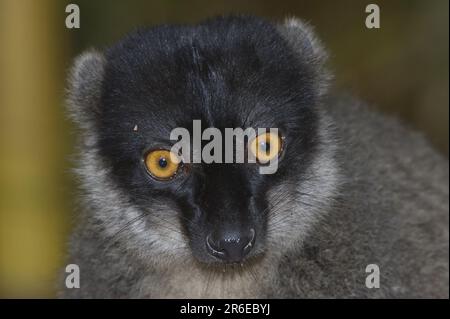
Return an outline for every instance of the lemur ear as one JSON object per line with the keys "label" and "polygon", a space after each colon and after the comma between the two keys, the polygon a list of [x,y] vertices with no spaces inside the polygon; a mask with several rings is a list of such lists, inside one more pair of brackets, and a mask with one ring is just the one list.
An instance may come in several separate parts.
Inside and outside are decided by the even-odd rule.
{"label": "lemur ear", "polygon": [[332,76],[325,67],[328,55],[321,42],[315,35],[312,27],[306,23],[297,18],[288,18],[276,27],[284,39],[288,42],[291,47],[299,56],[302,62],[311,67],[317,81],[317,86],[319,89],[319,95],[323,95],[327,90],[328,84]]}
{"label": "lemur ear", "polygon": [[91,50],[81,54],[76,58],[73,66],[70,72],[68,83],[68,106],[69,116],[83,129],[90,129],[93,121],[99,110],[99,104],[101,95],[105,61],[103,54],[97,51]]}

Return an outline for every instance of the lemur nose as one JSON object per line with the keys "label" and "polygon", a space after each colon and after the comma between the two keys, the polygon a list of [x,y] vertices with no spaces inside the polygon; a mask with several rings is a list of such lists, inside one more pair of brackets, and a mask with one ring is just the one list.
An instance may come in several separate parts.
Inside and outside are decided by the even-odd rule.
{"label": "lemur nose", "polygon": [[242,261],[247,254],[251,251],[255,243],[255,232],[253,228],[246,232],[231,232],[211,233],[206,238],[206,246],[209,253],[217,258],[229,263],[236,263]]}

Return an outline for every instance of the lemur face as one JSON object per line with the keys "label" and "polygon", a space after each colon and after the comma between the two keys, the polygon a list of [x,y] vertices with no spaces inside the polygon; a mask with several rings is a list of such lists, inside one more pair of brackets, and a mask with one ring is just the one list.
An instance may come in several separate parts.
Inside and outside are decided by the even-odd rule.
{"label": "lemur face", "polygon": [[[282,32],[270,23],[254,18],[220,18],[195,26],[164,26],[133,33],[107,51],[96,63],[102,65],[100,88],[92,116],[86,120],[93,124],[86,130],[96,137],[91,153],[109,169],[85,174],[104,174],[101,179],[110,181],[104,191],[120,193],[120,203],[99,199],[100,190],[96,190],[95,206],[103,212],[101,219],[112,218],[110,236],[120,230],[120,239],[140,256],[151,258],[193,256],[195,260],[208,265],[238,263],[279,251],[301,236],[307,224],[314,219],[312,206],[319,210],[320,198],[316,192],[322,188],[324,198],[328,196],[327,185],[321,185],[320,173],[314,171],[314,162],[320,152],[321,139],[318,127],[319,121],[317,111],[319,85],[313,56],[303,57]],[[193,120],[200,120],[202,128],[215,127],[225,134],[225,128],[278,128],[277,144],[270,139],[266,147],[276,144],[279,160],[277,171],[273,174],[261,174],[257,163],[172,163],[168,155],[174,143],[169,137],[174,128],[185,128],[193,134]],[[314,50],[304,33],[298,35],[302,54],[312,55]],[[87,68],[88,60],[77,63]],[[74,76],[83,77],[81,70]]]}

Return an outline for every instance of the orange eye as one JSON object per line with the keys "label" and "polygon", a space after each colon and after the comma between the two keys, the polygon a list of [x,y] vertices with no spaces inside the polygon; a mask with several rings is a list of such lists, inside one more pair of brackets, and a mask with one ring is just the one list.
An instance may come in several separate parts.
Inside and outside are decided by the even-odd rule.
{"label": "orange eye", "polygon": [[250,145],[250,149],[253,155],[254,155],[258,162],[262,163],[266,163],[278,156],[281,150],[282,141],[278,134],[273,133],[265,133],[259,135],[251,141]]}
{"label": "orange eye", "polygon": [[145,160],[145,164],[150,174],[155,178],[161,180],[168,180],[174,177],[178,170],[179,165],[180,161],[179,157],[172,152],[168,150],[161,150],[153,150],[147,154]]}

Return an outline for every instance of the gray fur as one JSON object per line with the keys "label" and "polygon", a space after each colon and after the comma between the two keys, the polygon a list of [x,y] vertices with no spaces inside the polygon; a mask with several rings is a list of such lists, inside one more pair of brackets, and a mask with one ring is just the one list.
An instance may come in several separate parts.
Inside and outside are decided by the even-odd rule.
{"label": "gray fur", "polygon": [[[96,107],[100,98],[104,64],[105,62],[103,55],[99,52],[94,50],[89,50],[77,57],[70,72],[68,82],[69,82],[68,99],[68,114],[75,123],[86,132],[93,128],[92,123],[92,116],[96,111]],[[91,110],[87,110],[87,108],[91,108]]]}
{"label": "gray fur", "polygon": [[[341,143],[335,156],[340,164],[344,184],[333,208],[322,221],[314,226],[301,249],[288,255],[280,267],[280,288],[274,292],[274,296],[285,297],[345,297],[390,298],[449,297],[448,263],[449,257],[449,169],[448,160],[433,150],[422,136],[405,128],[396,121],[374,113],[364,104],[347,97],[342,97],[325,104],[326,111],[334,122]],[[380,266],[381,278],[380,289],[367,289],[364,284],[366,274],[363,269],[372,262]]]}
{"label": "gray fur", "polygon": [[[448,297],[449,282],[448,275],[449,171],[448,160],[436,153],[422,136],[407,129],[395,121],[372,112],[362,103],[347,97],[338,96],[326,97],[325,93],[329,77],[322,67],[326,56],[320,44],[305,25],[298,20],[289,19],[279,30],[291,45],[303,54],[311,51],[311,63],[318,66],[319,88],[324,100],[320,102],[321,114],[321,146],[305,181],[296,185],[277,185],[271,195],[272,210],[269,222],[267,253],[262,260],[236,269],[224,268],[224,272],[204,268],[193,259],[177,222],[176,209],[164,203],[154,203],[150,222],[134,221],[142,212],[135,208],[109,177],[108,167],[102,162],[95,147],[96,134],[86,108],[95,108],[100,94],[104,59],[99,52],[90,52],[77,59],[70,80],[69,109],[72,119],[82,128],[81,156],[76,173],[80,179],[82,206],[76,227],[70,241],[68,263],[77,263],[81,270],[81,289],[61,289],[60,297],[106,298],[227,297],[231,298],[250,297],[292,298],[307,297]],[[381,273],[381,289],[365,288],[365,267],[372,263],[379,265]],[[306,36],[311,46],[304,46]],[[143,227],[147,229],[145,237]]]}
{"label": "gray fur", "polygon": [[278,29],[280,33],[284,38],[298,54],[299,57],[306,58],[306,64],[309,65],[314,72],[316,85],[320,97],[326,94],[332,76],[325,67],[325,64],[328,58],[328,54],[320,40],[314,34],[313,27],[297,18],[287,18],[284,23],[278,25]]}

